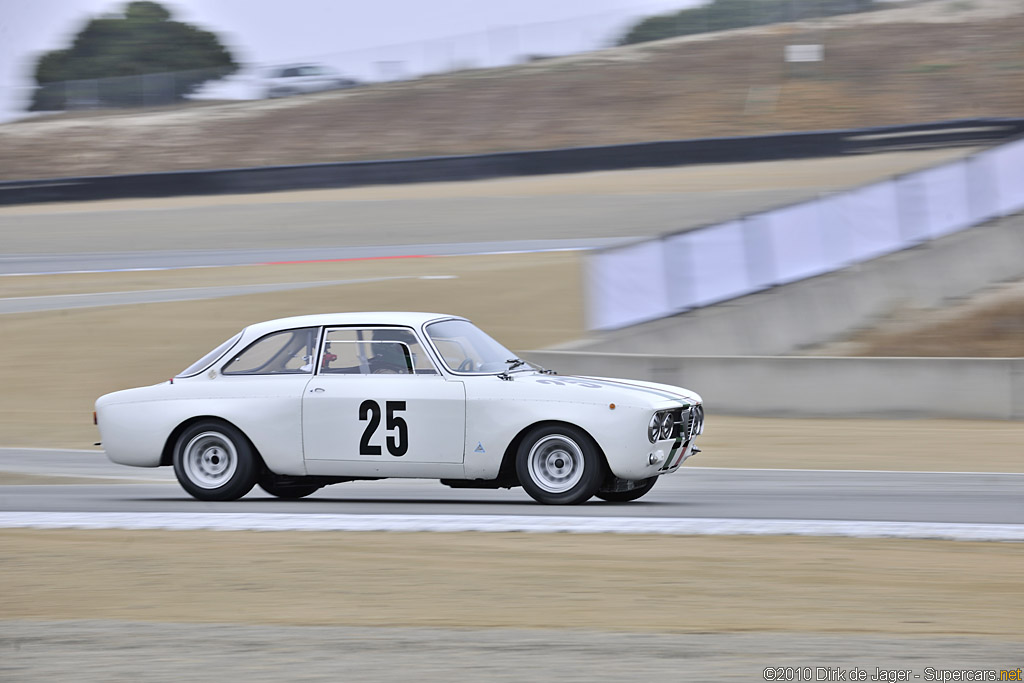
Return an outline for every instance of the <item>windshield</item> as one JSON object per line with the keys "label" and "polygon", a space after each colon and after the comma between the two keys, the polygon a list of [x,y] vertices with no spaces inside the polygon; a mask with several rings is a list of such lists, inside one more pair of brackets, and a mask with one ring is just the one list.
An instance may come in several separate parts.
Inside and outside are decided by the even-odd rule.
{"label": "windshield", "polygon": [[182,378],[191,376],[200,373],[234,346],[241,336],[243,332],[239,332],[233,337],[219,345],[180,373],[176,376]]}
{"label": "windshield", "polygon": [[449,369],[457,372],[470,373],[498,373],[506,371],[509,367],[509,361],[516,358],[515,354],[500,344],[470,322],[463,320],[447,320],[426,325],[426,331],[438,352]]}

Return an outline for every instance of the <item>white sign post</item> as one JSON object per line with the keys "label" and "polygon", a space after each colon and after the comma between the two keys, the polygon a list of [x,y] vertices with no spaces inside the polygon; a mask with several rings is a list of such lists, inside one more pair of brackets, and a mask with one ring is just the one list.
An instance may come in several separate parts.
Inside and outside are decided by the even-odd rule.
{"label": "white sign post", "polygon": [[810,62],[818,62],[823,61],[823,44],[794,44],[785,46],[785,60],[787,63]]}

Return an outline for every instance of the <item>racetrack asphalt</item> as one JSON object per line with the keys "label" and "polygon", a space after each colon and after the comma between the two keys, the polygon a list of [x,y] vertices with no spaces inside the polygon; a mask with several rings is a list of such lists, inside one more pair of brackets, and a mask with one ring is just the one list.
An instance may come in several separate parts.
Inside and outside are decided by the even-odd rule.
{"label": "racetrack asphalt", "polygon": [[292,501],[273,499],[257,489],[238,502],[206,503],[194,500],[176,485],[170,468],[130,468],[110,463],[100,451],[0,449],[0,470],[38,475],[111,478],[126,477],[149,478],[149,482],[102,483],[67,486],[0,486],[0,512],[80,512],[306,514],[421,515],[498,515],[778,520],[825,520],[1024,525],[1024,474],[783,470],[689,467],[664,477],[647,497],[629,504],[610,504],[594,499],[583,506],[543,506],[535,503],[520,489],[504,490],[450,489],[433,480],[391,480],[345,483],[326,487],[307,499]]}
{"label": "racetrack asphalt", "polygon": [[121,252],[128,243],[137,251],[194,249],[231,250],[243,245],[248,249],[286,249],[300,247],[358,247],[424,243],[439,244],[516,239],[579,239],[653,235],[726,219],[741,213],[816,196],[817,187],[792,190],[776,190],[618,195],[438,198],[377,201],[332,201],[286,202],[254,205],[236,204],[197,207],[169,205],[161,209],[89,210],[86,206],[79,212],[11,214],[0,211],[0,234],[5,235],[5,254]]}

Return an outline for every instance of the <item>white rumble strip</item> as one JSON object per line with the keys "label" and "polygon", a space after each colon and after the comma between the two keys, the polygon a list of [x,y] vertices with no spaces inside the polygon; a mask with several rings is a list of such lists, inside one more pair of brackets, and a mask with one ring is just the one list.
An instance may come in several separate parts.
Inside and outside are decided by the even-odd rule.
{"label": "white rumble strip", "polygon": [[598,533],[684,535],[783,535],[876,538],[932,539],[938,540],[1024,542],[1024,525],[863,521],[695,518],[524,516],[486,515],[426,515],[163,513],[0,512],[0,528],[79,529],[259,531],[348,531],[461,532]]}

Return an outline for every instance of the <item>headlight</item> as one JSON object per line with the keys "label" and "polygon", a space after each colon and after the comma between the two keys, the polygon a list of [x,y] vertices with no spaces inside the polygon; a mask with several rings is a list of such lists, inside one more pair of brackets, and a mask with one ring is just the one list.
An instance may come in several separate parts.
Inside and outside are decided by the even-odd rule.
{"label": "headlight", "polygon": [[657,441],[659,437],[661,425],[658,414],[654,414],[651,419],[648,428],[648,437],[650,442],[653,443]]}
{"label": "headlight", "polygon": [[665,412],[661,420],[660,433],[660,437],[662,440],[669,439],[671,436],[674,424],[674,420],[671,412]]}

